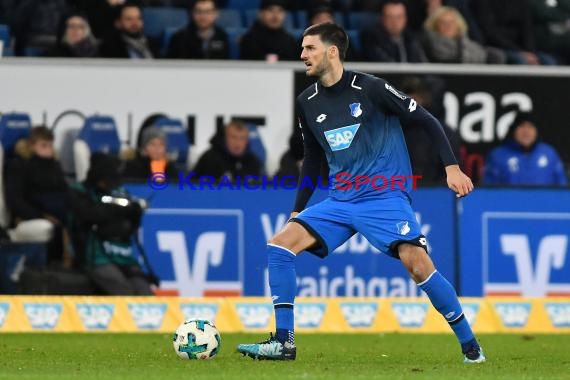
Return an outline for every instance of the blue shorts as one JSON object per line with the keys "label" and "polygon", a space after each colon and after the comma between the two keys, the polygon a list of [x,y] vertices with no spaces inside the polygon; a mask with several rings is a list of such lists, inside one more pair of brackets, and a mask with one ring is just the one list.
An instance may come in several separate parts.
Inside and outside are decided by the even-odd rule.
{"label": "blue shorts", "polygon": [[361,233],[375,248],[388,255],[398,258],[397,246],[403,242],[422,247],[427,250],[427,243],[425,237],[421,233],[421,229],[409,201],[399,197],[390,198],[374,198],[362,199],[355,202],[340,201],[329,198],[304,210],[291,220],[300,224],[304,227],[317,239],[318,245],[306,250],[318,256],[324,257],[341,245],[357,232]]}

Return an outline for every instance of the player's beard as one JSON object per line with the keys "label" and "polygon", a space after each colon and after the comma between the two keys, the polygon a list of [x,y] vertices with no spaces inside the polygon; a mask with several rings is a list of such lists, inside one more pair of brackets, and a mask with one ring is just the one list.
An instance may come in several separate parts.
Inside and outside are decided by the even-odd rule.
{"label": "player's beard", "polygon": [[328,72],[331,68],[331,64],[330,63],[326,58],[327,57],[323,57],[321,61],[314,68],[314,72],[315,73],[310,76],[315,76],[319,78],[321,78],[328,73]]}

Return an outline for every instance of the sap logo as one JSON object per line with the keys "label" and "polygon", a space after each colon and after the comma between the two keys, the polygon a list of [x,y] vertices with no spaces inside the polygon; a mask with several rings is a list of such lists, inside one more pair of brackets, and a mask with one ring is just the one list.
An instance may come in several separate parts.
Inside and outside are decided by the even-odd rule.
{"label": "sap logo", "polygon": [[347,126],[327,131],[324,132],[325,137],[330,146],[332,151],[336,151],[343,150],[349,148],[361,124],[355,124],[353,125]]}
{"label": "sap logo", "polygon": [[360,328],[371,327],[375,320],[378,308],[378,304],[374,303],[341,303],[341,310],[345,319],[349,326],[356,328]]}
{"label": "sap logo", "polygon": [[530,303],[495,303],[495,308],[501,320],[506,327],[522,327],[526,326],[528,319],[530,313],[531,307]]}
{"label": "sap logo", "polygon": [[114,312],[114,305],[110,304],[77,304],[76,307],[78,313],[83,323],[84,327],[88,330],[106,330],[109,324],[112,319]]}
{"label": "sap logo", "polygon": [[392,303],[392,309],[401,327],[408,327],[415,328],[423,326],[427,313],[428,305],[423,303]]}
{"label": "sap logo", "polygon": [[531,251],[528,236],[521,234],[504,234],[499,237],[503,255],[513,256],[516,267],[519,287],[523,296],[546,296],[549,287],[551,270],[563,268],[566,256],[568,244],[568,235],[549,235],[541,238],[536,259],[536,267],[533,268]]}
{"label": "sap logo", "polygon": [[151,330],[157,329],[161,327],[167,307],[167,304],[141,304],[129,303],[128,306],[130,314],[136,325],[138,329]]}
{"label": "sap logo", "polygon": [[320,325],[326,309],[326,305],[323,303],[305,303],[296,305],[294,310],[296,326],[302,328],[318,328]]}
{"label": "sap logo", "polygon": [[553,325],[558,328],[565,327],[570,327],[570,303],[545,303],[545,308]]}
{"label": "sap logo", "polygon": [[185,320],[194,318],[201,319],[205,319],[215,323],[215,320],[218,313],[218,305],[214,304],[182,304],[180,307]]}
{"label": "sap logo", "polygon": [[[460,117],[461,105],[457,95],[447,91],[444,96],[445,116],[446,123],[454,129],[458,131],[463,140],[468,143],[477,143],[492,142],[496,140],[502,140],[506,135],[518,112],[521,111],[525,112],[532,111],[533,107],[532,99],[527,94],[518,92],[508,93],[504,94],[501,98],[496,100],[492,95],[486,92],[474,92],[465,94],[463,101],[466,113]],[[501,106],[506,112],[498,118],[499,110]]]}
{"label": "sap logo", "polygon": [[238,315],[243,325],[247,328],[267,328],[268,325],[273,312],[273,306],[264,304],[237,304],[236,307]]}
{"label": "sap logo", "polygon": [[462,303],[463,314],[471,327],[475,324],[477,316],[480,308],[479,304],[473,303]]}
{"label": "sap logo", "polygon": [[63,308],[61,304],[24,304],[25,313],[31,326],[35,329],[51,329],[55,328],[58,322]]}
{"label": "sap logo", "polygon": [[6,303],[0,303],[0,327],[1,329],[7,317],[9,310],[10,305]]}

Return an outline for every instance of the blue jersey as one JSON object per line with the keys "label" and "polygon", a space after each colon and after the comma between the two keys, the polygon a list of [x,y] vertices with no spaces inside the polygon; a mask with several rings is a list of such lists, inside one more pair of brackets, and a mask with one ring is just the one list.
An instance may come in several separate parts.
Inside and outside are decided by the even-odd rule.
{"label": "blue jersey", "polygon": [[[305,152],[305,158],[302,175],[311,177],[315,172],[315,164],[323,151],[329,164],[331,182],[330,197],[343,201],[350,201],[360,198],[376,197],[380,198],[399,197],[407,198],[413,184],[411,168],[407,149],[400,123],[400,119],[410,119],[417,123],[422,123],[433,130],[434,142],[439,149],[445,165],[457,163],[439,122],[411,98],[397,90],[384,80],[364,73],[345,71],[341,80],[329,88],[318,83],[308,88],[298,96],[299,123],[303,133]],[[306,205],[307,196],[298,194],[295,211],[302,209]]]}

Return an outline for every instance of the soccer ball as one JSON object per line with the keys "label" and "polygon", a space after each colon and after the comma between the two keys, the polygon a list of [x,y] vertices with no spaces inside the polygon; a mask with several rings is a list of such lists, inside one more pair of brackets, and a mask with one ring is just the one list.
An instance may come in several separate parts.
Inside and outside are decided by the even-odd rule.
{"label": "soccer ball", "polygon": [[213,323],[204,319],[188,319],[179,326],[173,336],[173,346],[177,355],[183,359],[190,360],[201,360],[212,359],[220,351],[221,345],[221,337],[219,332]]}

